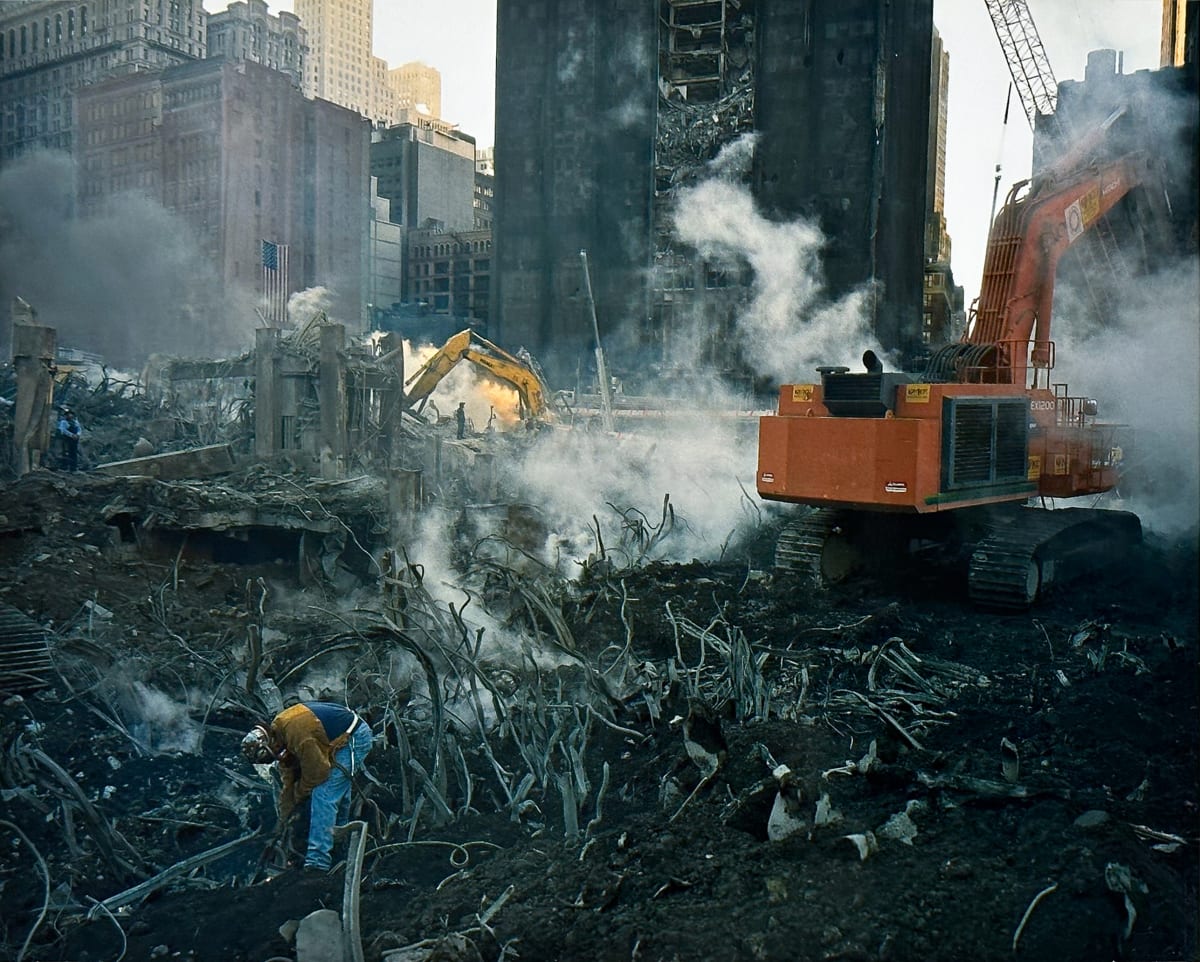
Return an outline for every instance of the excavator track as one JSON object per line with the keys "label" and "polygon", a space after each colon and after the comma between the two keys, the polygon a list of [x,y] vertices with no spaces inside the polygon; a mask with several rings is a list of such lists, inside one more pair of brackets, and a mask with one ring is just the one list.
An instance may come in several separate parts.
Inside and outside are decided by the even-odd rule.
{"label": "excavator track", "polygon": [[809,575],[823,582],[833,583],[843,580],[857,567],[858,552],[852,542],[843,536],[843,512],[831,509],[820,509],[786,525],[781,532],[776,544],[775,569]]}
{"label": "excavator track", "polygon": [[994,525],[984,538],[975,545],[968,567],[968,592],[973,603],[990,608],[1022,609],[1029,607],[1052,582],[1073,575],[1102,561],[1116,549],[1140,541],[1140,523],[1135,515],[1127,512],[1090,509],[1058,509],[1020,508]]}

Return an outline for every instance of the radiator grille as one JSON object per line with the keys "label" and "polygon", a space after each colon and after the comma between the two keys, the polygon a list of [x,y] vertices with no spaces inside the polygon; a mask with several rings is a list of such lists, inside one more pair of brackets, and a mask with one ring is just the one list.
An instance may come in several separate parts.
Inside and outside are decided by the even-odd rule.
{"label": "radiator grille", "polygon": [[981,399],[949,398],[944,402],[945,446],[943,465],[943,490],[986,485],[1024,480],[1027,472],[1028,400],[1023,398]]}

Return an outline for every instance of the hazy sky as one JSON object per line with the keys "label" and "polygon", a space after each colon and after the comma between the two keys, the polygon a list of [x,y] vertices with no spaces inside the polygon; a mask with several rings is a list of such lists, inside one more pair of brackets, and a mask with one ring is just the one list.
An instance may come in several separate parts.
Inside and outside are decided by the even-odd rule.
{"label": "hazy sky", "polygon": [[[1015,92],[1006,131],[1002,124],[1009,74],[983,0],[935,0],[935,20],[951,58],[946,206],[956,280],[965,287],[968,304],[978,291],[997,161],[1002,164],[1000,202],[1012,183],[1029,175],[1032,136]],[[495,0],[375,0],[374,53],[394,67],[416,59],[438,69],[443,77],[443,117],[474,137],[481,148],[494,143]],[[1125,72],[1157,67],[1162,0],[1027,0],[1057,80],[1082,79],[1088,51],[1108,47],[1123,51]],[[270,2],[271,11],[292,10],[291,0]],[[226,0],[206,0],[209,12],[226,8]]]}

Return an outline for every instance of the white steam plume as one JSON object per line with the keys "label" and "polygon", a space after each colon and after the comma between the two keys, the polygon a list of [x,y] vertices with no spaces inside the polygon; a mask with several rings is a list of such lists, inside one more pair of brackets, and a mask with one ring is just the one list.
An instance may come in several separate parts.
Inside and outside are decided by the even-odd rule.
{"label": "white steam plume", "polygon": [[1200,367],[1200,264],[1193,258],[1152,275],[1135,278],[1124,285],[1122,303],[1114,323],[1106,327],[1081,323],[1091,312],[1056,317],[1056,380],[1067,380],[1072,394],[1083,394],[1098,400],[1103,421],[1129,424],[1135,433],[1129,461],[1128,507],[1138,513],[1147,527],[1169,534],[1193,531],[1200,522]]}
{"label": "white steam plume", "polygon": [[803,220],[773,222],[761,215],[747,187],[738,181],[752,154],[755,139],[749,136],[727,145],[709,167],[714,176],[680,192],[675,214],[677,236],[711,261],[734,264],[741,258],[754,270],[753,300],[737,322],[737,338],[742,357],[759,373],[780,382],[810,377],[812,368],[822,364],[856,365],[866,348],[884,354],[872,333],[864,307],[868,291],[859,290],[831,303],[825,296],[820,258],[824,237],[816,226]]}
{"label": "white steam plume", "polygon": [[[606,548],[619,566],[651,560],[718,560],[735,540],[758,521],[765,508],[754,494],[757,420],[694,407],[662,427],[619,438],[579,430],[544,432],[523,460],[508,468],[514,473],[508,484],[536,506],[551,530],[546,559],[558,565],[561,574],[570,577],[579,573],[579,563],[596,551],[595,536],[589,529],[594,516],[600,521]],[[672,530],[640,559],[641,546],[626,520],[642,517],[648,530],[661,524],[664,497],[668,495],[676,517]]]}
{"label": "white steam plume", "polygon": [[323,286],[318,286],[292,293],[287,299],[287,313],[290,325],[300,328],[320,312],[325,312],[330,320],[335,320],[333,313],[334,296],[332,292]]}

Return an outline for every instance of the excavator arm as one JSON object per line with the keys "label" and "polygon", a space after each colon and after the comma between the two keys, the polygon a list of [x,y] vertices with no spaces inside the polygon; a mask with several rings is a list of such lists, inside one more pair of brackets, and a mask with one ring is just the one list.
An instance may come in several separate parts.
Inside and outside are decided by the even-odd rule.
{"label": "excavator arm", "polygon": [[463,357],[471,341],[472,333],[469,329],[454,335],[405,382],[405,386],[409,388],[407,399],[409,406],[416,407],[425,402],[440,382]]}
{"label": "excavator arm", "polygon": [[1028,365],[1030,336],[1035,340],[1031,360],[1035,367],[1049,367],[1051,362],[1050,323],[1057,265],[1061,255],[1123,197],[1148,179],[1149,160],[1143,153],[1131,153],[1111,162],[1098,164],[1067,180],[1045,177],[1015,184],[991,231],[987,247],[981,293],[963,342],[975,345],[997,345],[1002,356],[1000,381],[1024,382]]}
{"label": "excavator arm", "polygon": [[406,387],[411,385],[407,397],[408,406],[417,407],[425,402],[445,376],[461,361],[466,360],[484,369],[496,379],[510,386],[518,393],[523,415],[541,419],[549,416],[548,392],[540,375],[529,364],[468,329],[452,336],[406,383]]}

